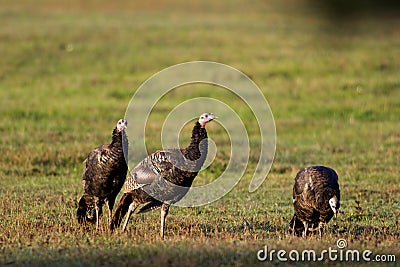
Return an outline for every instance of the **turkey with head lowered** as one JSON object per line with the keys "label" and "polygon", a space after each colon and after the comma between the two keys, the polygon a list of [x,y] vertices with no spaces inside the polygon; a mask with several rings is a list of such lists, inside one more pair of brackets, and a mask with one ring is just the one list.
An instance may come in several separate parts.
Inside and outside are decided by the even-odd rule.
{"label": "turkey with head lowered", "polygon": [[319,230],[319,235],[322,236],[322,228],[330,221],[332,217],[338,213],[340,206],[340,191],[338,181],[338,176],[333,169],[323,166],[313,166],[302,169],[296,174],[293,190],[293,197],[294,215],[289,225],[289,229],[293,234],[307,236],[308,233],[314,231]]}

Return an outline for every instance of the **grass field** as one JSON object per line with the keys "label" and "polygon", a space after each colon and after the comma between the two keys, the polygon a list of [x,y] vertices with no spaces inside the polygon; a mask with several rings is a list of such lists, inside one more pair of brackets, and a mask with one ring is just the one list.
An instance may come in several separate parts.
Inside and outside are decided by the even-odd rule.
{"label": "grass field", "polygon": [[[4,0],[0,4],[0,115],[0,265],[17,266],[121,266],[152,265],[185,266],[254,266],[272,264],[257,261],[257,252],[266,245],[272,250],[313,249],[317,251],[336,247],[336,239],[345,238],[349,249],[370,250],[375,254],[394,254],[399,262],[400,163],[400,20],[392,17],[365,18],[335,24],[318,16],[319,10],[306,8],[297,1],[250,1],[233,0],[227,4],[217,1],[133,1],[129,4],[122,1],[21,1]],[[134,217],[125,233],[108,233],[105,215],[99,231],[82,229],[76,222],[75,213],[79,198],[83,192],[81,184],[82,163],[91,149],[110,140],[111,132],[117,120],[122,117],[135,90],[150,76],[168,66],[192,60],[217,61],[239,69],[251,77],[264,93],[274,114],[277,132],[276,154],[271,170],[262,186],[252,194],[247,191],[258,156],[257,145],[252,145],[248,170],[237,186],[227,195],[210,205],[192,208],[171,208],[167,219],[166,240],[159,239],[159,211]],[[294,176],[301,167],[318,164],[327,165],[337,170],[342,193],[341,214],[328,225],[329,231],[322,237],[297,238],[287,234],[287,226],[293,212],[291,195]],[[166,113],[183,100],[201,95],[216,97],[232,105],[246,124],[250,138],[257,138],[258,132],[254,130],[255,123],[248,110],[239,99],[225,94],[223,90],[197,85],[196,90],[177,90],[163,98],[149,122],[150,136],[146,141],[150,152],[160,147],[159,134]],[[216,143],[218,150],[216,161],[199,175],[194,182],[201,185],[223,171],[229,155],[225,140],[227,134],[210,124],[209,135]],[[182,132],[183,143],[189,139],[190,127]],[[346,265],[350,262],[337,261],[329,264]],[[204,107],[204,111],[211,111],[212,107]]]}

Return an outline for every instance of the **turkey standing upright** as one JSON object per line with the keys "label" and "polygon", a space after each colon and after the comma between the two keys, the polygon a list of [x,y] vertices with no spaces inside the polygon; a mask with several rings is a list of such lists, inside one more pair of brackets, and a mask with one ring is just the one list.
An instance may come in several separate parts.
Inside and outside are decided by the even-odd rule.
{"label": "turkey standing upright", "polygon": [[330,168],[322,166],[312,166],[303,169],[298,172],[295,178],[295,183],[293,189],[293,195],[294,215],[289,225],[294,234],[299,235],[302,233],[304,237],[307,236],[307,231],[312,231],[319,230],[320,237],[322,234],[322,227],[329,222],[333,215],[336,215],[340,207],[340,191],[338,181],[338,177],[335,171]]}
{"label": "turkey standing upright", "polygon": [[99,218],[102,212],[102,207],[105,201],[109,211],[109,222],[111,221],[112,211],[116,197],[121,189],[125,181],[128,169],[124,152],[127,152],[128,141],[125,132],[127,125],[127,120],[120,119],[112,134],[112,143],[101,145],[90,152],[85,162],[85,167],[82,176],[82,181],[84,189],[84,194],[80,200],[78,205],[77,214],[78,222],[82,224],[86,221],[91,222],[96,221],[96,230],[99,225]]}
{"label": "turkey standing upright", "polygon": [[207,123],[216,118],[213,113],[203,113],[193,127],[191,141],[187,148],[178,148],[162,150],[157,151],[148,156],[131,171],[126,181],[124,193],[116,210],[109,228],[112,230],[119,226],[125,214],[128,213],[123,228],[124,232],[126,228],[130,217],[139,204],[145,204],[137,213],[144,213],[161,207],[161,221],[160,234],[162,239],[164,236],[164,231],[165,219],[168,213],[170,205],[180,200],[187,192],[202,166],[206,158],[208,149],[207,134],[205,127]]}

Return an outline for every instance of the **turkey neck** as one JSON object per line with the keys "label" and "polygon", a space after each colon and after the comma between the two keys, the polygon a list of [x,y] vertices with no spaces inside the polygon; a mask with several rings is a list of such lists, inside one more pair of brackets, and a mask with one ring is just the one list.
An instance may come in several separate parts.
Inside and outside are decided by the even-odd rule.
{"label": "turkey neck", "polygon": [[[118,153],[122,153],[126,151],[127,152],[128,141],[126,136],[125,131],[119,133],[116,127],[113,131],[112,138],[111,146],[114,151]],[[123,152],[123,144],[126,148]]]}
{"label": "turkey neck", "polygon": [[207,137],[207,133],[205,128],[202,128],[199,122],[196,122],[195,126],[193,128],[192,132],[191,141],[184,153],[185,158],[186,158],[192,161],[195,161],[201,158],[204,159],[201,161],[204,161],[207,154],[208,146]]}

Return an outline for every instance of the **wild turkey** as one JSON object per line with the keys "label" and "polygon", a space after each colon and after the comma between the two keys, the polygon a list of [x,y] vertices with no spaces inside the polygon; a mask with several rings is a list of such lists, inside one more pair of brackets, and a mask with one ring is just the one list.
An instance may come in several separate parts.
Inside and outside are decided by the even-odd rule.
{"label": "wild turkey", "polygon": [[297,235],[303,234],[306,238],[308,231],[312,231],[319,230],[319,234],[321,237],[323,226],[329,222],[333,216],[337,214],[340,207],[340,191],[338,181],[338,177],[335,171],[330,168],[322,166],[312,166],[302,169],[296,174],[293,190],[293,195],[294,215],[289,225],[292,232]]}
{"label": "wild turkey", "polygon": [[203,113],[195,124],[192,131],[191,141],[188,147],[184,148],[176,148],[156,151],[148,156],[131,171],[126,181],[125,186],[124,193],[116,210],[109,228],[113,230],[119,226],[125,214],[128,213],[123,227],[123,232],[126,229],[130,216],[140,204],[146,204],[139,210],[138,214],[161,208],[161,221],[160,234],[162,239],[164,236],[164,231],[165,219],[168,213],[170,205],[180,200],[188,191],[204,162],[206,158],[208,149],[207,134],[205,127],[207,123],[216,118],[213,113]]}
{"label": "wild turkey", "polygon": [[91,151],[85,161],[85,167],[82,176],[82,181],[84,189],[84,194],[80,200],[78,205],[77,214],[78,221],[81,225],[85,222],[96,222],[96,230],[99,226],[99,218],[102,213],[102,206],[106,202],[109,212],[109,222],[111,221],[112,211],[116,197],[121,189],[125,181],[128,169],[124,153],[127,152],[128,141],[125,132],[127,125],[127,120],[120,119],[112,134],[112,142],[109,144],[104,144]]}

